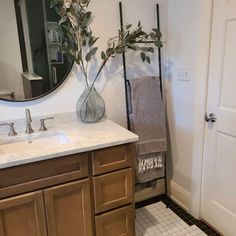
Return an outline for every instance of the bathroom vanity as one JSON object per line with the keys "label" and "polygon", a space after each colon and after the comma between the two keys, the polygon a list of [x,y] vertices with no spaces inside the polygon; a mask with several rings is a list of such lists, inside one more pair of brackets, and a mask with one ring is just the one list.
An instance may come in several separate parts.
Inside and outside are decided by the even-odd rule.
{"label": "bathroom vanity", "polygon": [[[127,130],[108,120],[93,124],[80,124],[74,123],[60,127],[67,136],[70,142],[48,148],[44,146],[34,150],[17,152],[3,151],[0,157],[0,236],[73,236],[77,235],[82,236],[110,236],[114,235],[130,236],[135,235],[134,224],[134,181],[133,164],[134,152],[132,143],[137,141],[138,137]],[[56,130],[56,126],[50,128],[52,133]],[[15,143],[11,141],[8,145],[14,147]],[[45,141],[47,136],[38,136]],[[32,138],[33,143],[40,138]],[[5,146],[0,144],[0,151]]]}

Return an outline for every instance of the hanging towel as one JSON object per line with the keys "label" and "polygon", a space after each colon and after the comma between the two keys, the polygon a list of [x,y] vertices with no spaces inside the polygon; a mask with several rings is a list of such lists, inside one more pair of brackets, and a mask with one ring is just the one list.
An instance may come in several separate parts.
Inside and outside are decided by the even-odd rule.
{"label": "hanging towel", "polygon": [[129,105],[128,110],[131,130],[139,136],[139,142],[135,146],[137,159],[136,164],[136,181],[139,183],[143,183],[160,177],[163,175],[164,153],[167,149],[166,132],[166,127],[165,106],[161,96],[160,85],[160,80],[156,77],[146,76],[139,78],[128,80],[130,88],[128,96],[129,94]]}

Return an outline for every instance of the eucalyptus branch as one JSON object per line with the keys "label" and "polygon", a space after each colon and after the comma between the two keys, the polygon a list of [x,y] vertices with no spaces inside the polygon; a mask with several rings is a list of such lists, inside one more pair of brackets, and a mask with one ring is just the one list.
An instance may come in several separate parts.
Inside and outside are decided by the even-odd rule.
{"label": "eucalyptus branch", "polygon": [[[88,66],[96,55],[98,48],[95,44],[98,38],[93,36],[92,30],[88,27],[91,21],[91,12],[86,10],[91,0],[52,0],[51,5],[61,17],[59,24],[64,32],[62,35],[64,36],[62,42],[66,52],[75,58],[76,63],[80,66],[86,81],[86,85],[91,89],[94,85],[106,64],[111,58],[130,50],[139,52],[143,62],[151,63],[150,54],[154,53],[154,47],[158,48],[162,47],[161,36],[162,38],[161,32],[157,29],[152,29],[152,31],[148,33],[144,32],[140,22],[134,28],[132,24],[126,25],[123,31],[119,30],[118,35],[109,39],[107,49],[101,53],[102,62],[95,77],[90,86],[89,87],[88,74]],[[153,42],[152,46],[144,44],[146,42]],[[139,44],[142,43],[142,46]]]}
{"label": "eucalyptus branch", "polygon": [[95,79],[94,79],[92,84],[91,87],[94,86],[94,85],[100,74],[102,70],[105,66],[110,57],[109,57],[105,59],[101,65],[95,77]]}

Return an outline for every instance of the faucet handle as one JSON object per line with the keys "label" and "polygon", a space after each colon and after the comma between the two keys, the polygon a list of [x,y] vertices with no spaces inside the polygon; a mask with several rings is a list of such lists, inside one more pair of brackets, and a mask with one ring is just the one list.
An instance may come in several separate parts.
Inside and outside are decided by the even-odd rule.
{"label": "faucet handle", "polygon": [[17,135],[17,131],[16,133],[14,126],[14,123],[3,123],[1,124],[0,125],[1,126],[9,126],[10,130],[9,131],[8,136],[13,136]]}
{"label": "faucet handle", "polygon": [[39,131],[46,131],[47,129],[45,125],[45,121],[48,120],[54,119],[54,117],[48,117],[46,118],[40,119],[40,127]]}
{"label": "faucet handle", "polygon": [[8,135],[10,136],[14,136],[17,135],[17,131],[16,133],[14,126],[14,123],[9,123],[10,130]]}

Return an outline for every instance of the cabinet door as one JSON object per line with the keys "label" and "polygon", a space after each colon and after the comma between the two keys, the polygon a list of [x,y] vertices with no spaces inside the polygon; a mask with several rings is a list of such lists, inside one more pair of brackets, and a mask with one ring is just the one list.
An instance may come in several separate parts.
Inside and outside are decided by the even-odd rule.
{"label": "cabinet door", "polygon": [[133,206],[129,206],[122,208],[97,216],[96,217],[96,236],[133,236],[135,235],[134,231],[134,215],[133,210],[134,212]]}
{"label": "cabinet door", "polygon": [[89,236],[93,234],[92,219],[91,205],[90,194],[90,188],[89,179],[81,181],[78,181],[62,185],[50,188],[44,191],[46,211],[47,218],[48,232],[50,236]]}
{"label": "cabinet door", "polygon": [[0,200],[0,236],[24,236],[28,235],[33,236],[47,236],[46,227],[45,213],[44,209],[43,196],[42,190],[37,192],[35,192],[11,198]]}

